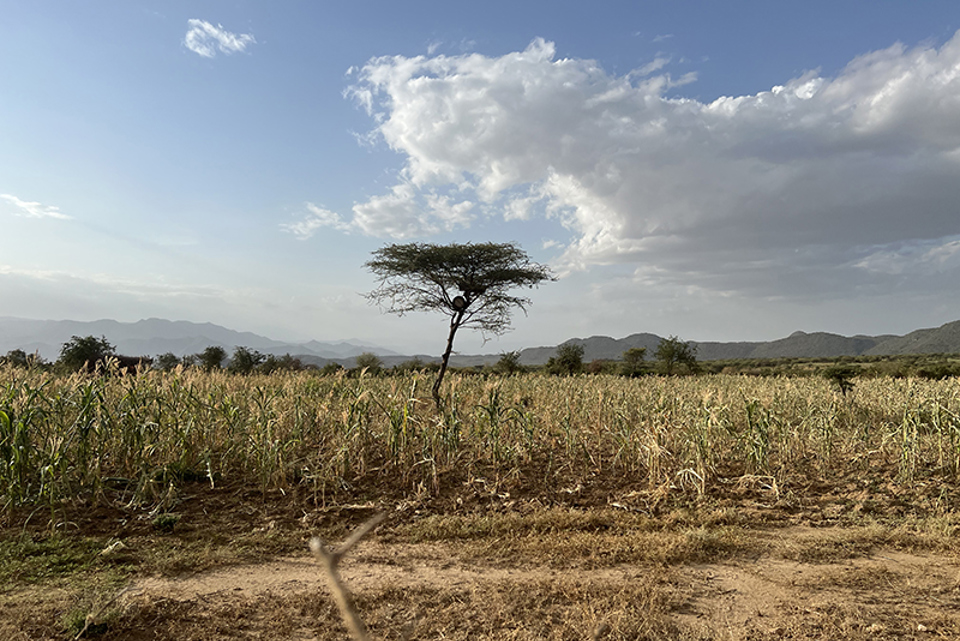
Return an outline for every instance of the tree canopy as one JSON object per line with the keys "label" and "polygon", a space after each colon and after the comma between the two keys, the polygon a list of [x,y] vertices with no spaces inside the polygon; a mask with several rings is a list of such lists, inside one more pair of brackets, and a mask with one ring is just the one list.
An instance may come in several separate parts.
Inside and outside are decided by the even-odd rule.
{"label": "tree canopy", "polygon": [[560,345],[557,348],[555,356],[550,357],[546,365],[546,370],[550,373],[560,375],[572,375],[581,373],[583,369],[584,346],[576,343],[567,342]]}
{"label": "tree canopy", "polygon": [[61,346],[60,355],[58,361],[60,365],[69,371],[74,372],[83,369],[89,372],[94,372],[98,364],[102,367],[106,358],[116,356],[115,347],[104,337],[98,338],[92,335],[84,337],[74,336]]}
{"label": "tree canopy", "polygon": [[509,290],[519,287],[533,287],[545,280],[555,280],[548,267],[534,263],[526,253],[513,243],[475,243],[443,245],[412,243],[384,247],[374,252],[374,258],[364,265],[377,276],[379,286],[366,296],[388,312],[400,315],[414,311],[439,311],[451,317],[462,317],[459,327],[472,327],[498,336],[509,330],[511,308],[518,307],[524,310],[531,302],[529,298],[508,294]]}
{"label": "tree canopy", "polygon": [[656,349],[655,356],[665,374],[670,375],[674,374],[679,366],[684,366],[690,372],[696,372],[698,368],[696,357],[696,347],[687,342],[683,341],[676,336],[672,336],[661,340]]}
{"label": "tree canopy", "polygon": [[366,296],[387,312],[402,315],[415,311],[438,311],[450,317],[450,327],[447,344],[434,388],[434,397],[439,406],[439,388],[446,370],[456,331],[462,327],[470,327],[490,334],[501,335],[510,329],[510,312],[517,307],[525,311],[531,301],[525,297],[513,295],[511,290],[521,287],[531,288],[546,280],[556,280],[549,268],[535,262],[515,243],[475,243],[440,245],[421,243],[388,245],[376,251],[364,266],[377,277],[378,287]]}

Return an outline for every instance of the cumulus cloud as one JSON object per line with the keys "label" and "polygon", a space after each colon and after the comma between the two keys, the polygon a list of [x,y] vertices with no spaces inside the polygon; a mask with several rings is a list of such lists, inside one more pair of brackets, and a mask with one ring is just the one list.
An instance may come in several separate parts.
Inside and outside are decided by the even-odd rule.
{"label": "cumulus cloud", "polygon": [[68,220],[72,217],[62,213],[58,207],[54,206],[44,205],[38,202],[28,202],[9,194],[0,194],[0,200],[4,201],[13,206],[11,208],[14,215],[31,218],[51,218],[63,220]]}
{"label": "cumulus cloud", "polygon": [[187,32],[184,39],[184,45],[190,50],[203,57],[212,58],[219,52],[227,55],[245,51],[248,46],[257,42],[252,34],[237,34],[227,31],[219,24],[215,25],[199,19],[189,19]]}
{"label": "cumulus cloud", "polygon": [[375,133],[406,161],[391,191],[355,205],[351,225],[365,233],[403,237],[468,226],[480,212],[498,211],[507,219],[547,218],[565,225],[571,234],[561,261],[571,270],[599,264],[641,264],[644,278],[699,283],[713,291],[757,293],[823,291],[825,279],[838,290],[877,282],[892,270],[876,267],[932,243],[945,249],[927,260],[898,260],[899,269],[911,270],[954,251],[948,240],[960,233],[960,32],[942,46],[925,45],[910,49],[900,44],[858,57],[834,78],[811,71],[758,94],[722,97],[709,103],[676,96],[672,89],[695,80],[695,74],[673,77],[664,58],[622,76],[608,74],[595,60],[557,58],[554,44],[537,38],[524,50],[493,58],[479,54],[373,58],[359,70],[347,92],[376,121]]}

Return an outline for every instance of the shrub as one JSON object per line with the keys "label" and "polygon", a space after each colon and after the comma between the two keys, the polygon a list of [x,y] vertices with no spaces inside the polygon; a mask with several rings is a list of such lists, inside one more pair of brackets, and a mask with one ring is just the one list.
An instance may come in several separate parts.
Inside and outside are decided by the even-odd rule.
{"label": "shrub", "polygon": [[503,352],[497,362],[493,367],[495,372],[506,375],[510,375],[523,372],[525,368],[520,362],[520,351],[511,351],[509,352]]}
{"label": "shrub", "polygon": [[546,365],[546,372],[557,375],[573,375],[583,372],[583,364],[584,346],[574,343],[565,343],[558,346],[556,356],[550,358]]}

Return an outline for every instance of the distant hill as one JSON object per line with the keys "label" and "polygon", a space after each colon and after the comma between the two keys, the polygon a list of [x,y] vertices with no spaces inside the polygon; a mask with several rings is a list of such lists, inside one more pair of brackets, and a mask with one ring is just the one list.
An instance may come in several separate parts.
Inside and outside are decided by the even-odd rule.
{"label": "distant hill", "polygon": [[[0,355],[16,348],[54,360],[59,354],[60,346],[74,336],[104,336],[117,347],[119,353],[132,356],[154,356],[168,352],[181,356],[198,353],[213,345],[224,347],[230,353],[239,345],[268,354],[282,355],[288,353],[298,357],[305,363],[321,366],[332,361],[351,368],[360,353],[371,352],[379,356],[387,368],[416,357],[425,362],[439,362],[436,355],[409,356],[356,340],[327,342],[286,343],[248,332],[239,332],[210,323],[148,319],[132,323],[104,320],[89,322],[67,321],[42,321],[0,317]],[[960,321],[954,321],[938,328],[920,329],[903,336],[889,335],[848,337],[824,332],[809,333],[798,331],[785,338],[766,342],[691,342],[697,349],[697,358],[704,361],[729,359],[794,357],[827,358],[843,356],[960,353]],[[618,360],[628,348],[645,347],[650,360],[662,337],[649,333],[636,333],[620,339],[603,336],[571,339],[565,342],[584,346],[584,360]],[[523,349],[519,361],[526,365],[543,365],[556,353],[557,345]],[[500,354],[458,355],[451,356],[451,364],[459,368],[496,363]]]}
{"label": "distant hill", "polygon": [[329,360],[351,358],[365,352],[373,352],[380,356],[395,356],[396,352],[357,341],[322,342],[312,341],[302,344],[285,343],[249,332],[238,332],[215,324],[165,320],[153,318],[130,323],[107,320],[85,322],[65,320],[34,320],[0,317],[0,355],[14,349],[21,349],[28,353],[38,353],[50,361],[58,357],[61,346],[75,336],[105,336],[117,349],[118,353],[134,356],[151,356],[171,352],[179,356],[198,353],[210,346],[222,346],[230,353],[239,345],[268,354],[282,355],[287,353],[311,357],[312,362],[320,365]]}
{"label": "distant hill", "polygon": [[890,355],[913,354],[946,353],[955,353],[960,352],[960,321],[955,321],[934,329],[920,329],[901,337],[891,336],[865,352],[868,355]]}
{"label": "distant hill", "polygon": [[[791,357],[828,358],[843,356],[945,353],[960,353],[960,321],[954,321],[937,328],[916,330],[904,336],[887,335],[871,336],[858,335],[851,337],[822,332],[809,333],[798,331],[785,338],[766,342],[704,342],[690,341],[697,349],[697,358],[702,361],[753,358],[787,358]],[[577,338],[564,342],[583,345],[585,362],[600,359],[618,360],[627,349],[646,346],[648,360],[652,358],[661,337],[653,334],[645,333],[631,335],[621,339],[599,336],[583,339]],[[522,350],[520,361],[526,365],[542,365],[556,353],[557,347],[539,347]]]}

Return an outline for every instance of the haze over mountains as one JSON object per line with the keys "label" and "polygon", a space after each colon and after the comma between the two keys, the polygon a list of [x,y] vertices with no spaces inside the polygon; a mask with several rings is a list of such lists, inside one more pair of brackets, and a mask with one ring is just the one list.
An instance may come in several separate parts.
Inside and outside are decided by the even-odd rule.
{"label": "haze over mountains", "polygon": [[[198,353],[212,345],[223,346],[230,354],[238,345],[274,355],[291,354],[310,364],[322,365],[333,360],[349,367],[357,355],[366,352],[377,354],[388,367],[413,357],[357,340],[322,342],[286,343],[248,332],[239,332],[209,323],[147,319],[132,323],[104,320],[90,322],[38,320],[0,317],[0,356],[15,348],[38,354],[49,360],[57,359],[61,345],[74,336],[102,336],[115,345],[119,353],[132,356],[151,356],[171,352],[179,356]],[[690,342],[696,346],[699,360],[795,357],[822,357],[940,353],[960,353],[960,320],[935,328],[917,330],[906,335],[854,336],[850,337],[824,332],[807,333],[798,331],[783,339],[764,342]],[[649,333],[638,333],[619,339],[601,336],[565,341],[584,346],[584,360],[606,359],[618,360],[629,347],[646,347],[649,359],[661,340],[660,336]],[[525,365],[542,365],[556,353],[556,345],[523,349],[519,360]],[[455,355],[450,362],[456,366],[470,366],[494,363],[500,354]],[[439,360],[438,355],[415,355],[423,361]],[[438,353],[443,337],[438,333]]]}
{"label": "haze over mountains", "polygon": [[185,321],[172,321],[153,318],[130,323],[106,320],[88,322],[74,321],[31,320],[5,317],[0,317],[0,355],[14,349],[21,349],[28,353],[38,353],[44,358],[52,360],[58,357],[61,345],[75,336],[103,336],[117,348],[118,353],[134,356],[151,356],[171,352],[180,357],[201,352],[210,345],[220,345],[230,353],[235,347],[242,346],[268,354],[282,355],[288,353],[330,360],[352,358],[364,352],[372,352],[382,356],[394,356],[395,352],[354,339],[330,342],[309,341],[304,343],[286,343],[248,332],[239,332],[210,323],[196,323]]}

